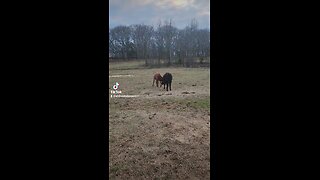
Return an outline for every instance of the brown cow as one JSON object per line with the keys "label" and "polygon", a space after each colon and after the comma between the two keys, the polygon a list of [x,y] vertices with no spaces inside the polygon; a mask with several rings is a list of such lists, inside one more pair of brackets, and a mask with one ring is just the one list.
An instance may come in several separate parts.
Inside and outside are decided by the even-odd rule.
{"label": "brown cow", "polygon": [[160,73],[156,73],[154,76],[153,81],[153,85],[151,86],[155,86],[154,85],[155,80],[156,82],[157,87],[159,87],[159,80],[161,84],[162,79],[162,75],[161,77]]}

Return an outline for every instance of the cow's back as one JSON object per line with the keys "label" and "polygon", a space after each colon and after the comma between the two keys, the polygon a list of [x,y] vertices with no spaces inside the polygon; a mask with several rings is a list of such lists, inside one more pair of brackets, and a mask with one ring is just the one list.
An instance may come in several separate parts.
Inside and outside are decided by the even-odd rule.
{"label": "cow's back", "polygon": [[161,81],[162,80],[162,76],[158,73],[157,72],[154,76],[155,81],[156,80],[160,80]]}
{"label": "cow's back", "polygon": [[172,75],[169,73],[165,73],[163,77],[164,84],[165,83],[171,83],[172,81]]}

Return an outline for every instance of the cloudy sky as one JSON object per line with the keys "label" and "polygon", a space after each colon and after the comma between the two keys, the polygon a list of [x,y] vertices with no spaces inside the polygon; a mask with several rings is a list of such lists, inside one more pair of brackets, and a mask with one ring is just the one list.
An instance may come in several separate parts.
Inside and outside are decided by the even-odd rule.
{"label": "cloudy sky", "polygon": [[109,24],[110,28],[120,25],[144,24],[147,25],[156,25],[160,20],[164,21],[165,20],[173,19],[174,26],[180,29],[184,28],[188,23],[189,25],[191,21],[194,17],[198,22],[200,29],[206,28],[210,29],[210,4],[210,0],[109,0]]}

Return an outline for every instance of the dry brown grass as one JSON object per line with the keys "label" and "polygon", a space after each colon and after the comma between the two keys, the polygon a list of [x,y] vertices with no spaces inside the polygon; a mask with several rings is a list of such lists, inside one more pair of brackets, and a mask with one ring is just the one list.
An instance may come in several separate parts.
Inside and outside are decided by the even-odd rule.
{"label": "dry brown grass", "polygon": [[[209,69],[193,68],[195,69],[176,68],[142,69],[143,62],[122,63],[110,63],[109,75],[134,75],[115,78],[111,76],[109,87],[111,90],[113,84],[117,81],[123,94],[139,95],[139,97],[133,98],[109,98],[109,155],[110,159],[109,164],[109,179],[210,179],[210,116]],[[162,88],[152,87],[153,72],[159,72],[163,75],[166,72],[170,72],[173,76],[172,91],[166,91]]]}

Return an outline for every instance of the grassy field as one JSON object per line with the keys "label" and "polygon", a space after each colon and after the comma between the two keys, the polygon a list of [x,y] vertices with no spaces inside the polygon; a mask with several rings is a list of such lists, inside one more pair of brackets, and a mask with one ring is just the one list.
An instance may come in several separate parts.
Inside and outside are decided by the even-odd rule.
{"label": "grassy field", "polygon": [[[209,80],[210,72],[209,68],[145,68],[143,65],[144,61],[136,61],[132,62],[115,62],[109,63],[109,159],[109,179],[210,179],[210,84]],[[173,76],[172,91],[165,91],[163,88],[152,86],[153,76],[154,72],[158,72],[162,75],[169,71]],[[120,84],[119,89],[122,91],[121,95],[138,95],[138,97],[127,98],[123,97],[116,97],[110,98],[112,87],[116,81]]]}

